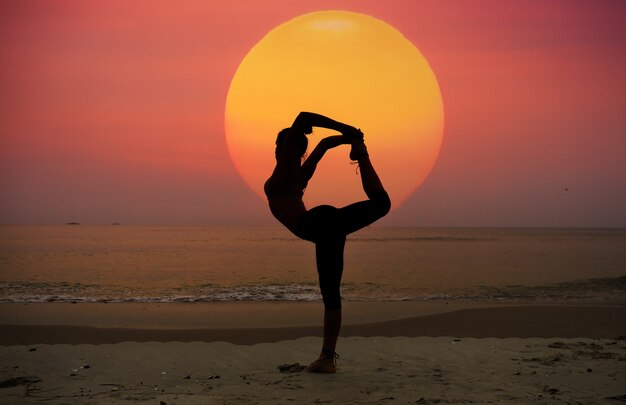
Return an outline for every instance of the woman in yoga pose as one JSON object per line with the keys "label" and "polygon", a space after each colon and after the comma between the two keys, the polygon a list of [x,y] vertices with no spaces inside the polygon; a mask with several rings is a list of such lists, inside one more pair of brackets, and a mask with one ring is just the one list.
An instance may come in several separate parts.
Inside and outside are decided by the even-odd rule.
{"label": "woman in yoga pose", "polygon": [[[362,132],[356,128],[315,113],[301,112],[291,126],[279,132],[276,142],[276,165],[271,176],[266,182],[264,188],[272,215],[295,235],[315,244],[317,268],[321,293],[325,307],[323,341],[322,349],[318,359],[306,369],[311,372],[334,373],[337,356],[335,349],[341,325],[341,308],[340,285],[342,276],[344,247],[347,235],[373,223],[388,213],[391,206],[389,197],[371,163],[364,141]],[[368,199],[340,208],[327,205],[321,205],[307,210],[302,200],[304,191],[316,168],[326,151],[344,144],[351,144],[350,159],[358,161],[362,185]],[[304,159],[308,144],[307,135],[312,132],[312,127],[322,127],[337,131],[342,134],[323,138],[308,157]]]}

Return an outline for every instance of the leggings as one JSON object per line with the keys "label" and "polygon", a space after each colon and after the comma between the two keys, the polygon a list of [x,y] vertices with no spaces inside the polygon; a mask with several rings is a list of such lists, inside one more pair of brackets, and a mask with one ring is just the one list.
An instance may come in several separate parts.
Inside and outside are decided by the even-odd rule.
{"label": "leggings", "polygon": [[328,205],[317,206],[302,214],[298,224],[296,235],[315,244],[317,269],[319,278],[320,290],[326,310],[335,310],[341,308],[340,286],[343,270],[343,256],[346,236],[371,224],[385,215],[390,211],[391,203],[386,191],[382,190],[371,194],[368,200],[355,203],[342,208],[338,208]]}

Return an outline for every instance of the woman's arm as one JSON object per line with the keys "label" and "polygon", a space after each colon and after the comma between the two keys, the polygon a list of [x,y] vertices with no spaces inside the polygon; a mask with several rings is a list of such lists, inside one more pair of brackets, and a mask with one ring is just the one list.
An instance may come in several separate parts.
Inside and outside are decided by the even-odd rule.
{"label": "woman's arm", "polygon": [[301,130],[306,134],[311,133],[313,127],[320,127],[334,130],[344,134],[357,129],[353,127],[334,120],[319,114],[308,112],[301,112],[293,122],[292,127]]}
{"label": "woman's arm", "polygon": [[301,169],[301,173],[303,182],[306,183],[311,179],[316,169],[317,165],[327,151],[340,145],[348,143],[345,137],[340,135],[327,137],[322,139],[302,164]]}
{"label": "woman's arm", "polygon": [[[356,128],[331,119],[319,114],[308,112],[300,112],[292,124],[290,133],[286,136],[280,156],[277,156],[278,160],[277,167],[287,166],[290,170],[297,165],[300,165],[300,157],[297,146],[294,143],[296,133],[311,134],[313,126],[326,128],[338,131],[345,135],[353,133],[358,130]],[[320,148],[313,151],[309,157],[310,162],[309,166],[311,175],[315,170],[316,165],[323,156],[327,149],[337,146],[338,144],[325,149],[323,147],[329,146],[328,142],[318,144]]]}

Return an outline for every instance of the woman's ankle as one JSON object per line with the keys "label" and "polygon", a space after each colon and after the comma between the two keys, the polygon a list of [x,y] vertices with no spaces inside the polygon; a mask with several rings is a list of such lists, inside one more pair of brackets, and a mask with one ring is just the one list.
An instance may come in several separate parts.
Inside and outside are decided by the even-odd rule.
{"label": "woman's ankle", "polygon": [[333,350],[323,348],[321,351],[319,359],[331,359],[334,361],[339,358],[339,355]]}
{"label": "woman's ankle", "polygon": [[350,160],[357,161],[361,162],[360,161],[364,159],[369,159],[369,155],[367,149],[367,148],[364,142],[359,142],[361,143],[355,143],[351,145],[351,150],[349,156]]}

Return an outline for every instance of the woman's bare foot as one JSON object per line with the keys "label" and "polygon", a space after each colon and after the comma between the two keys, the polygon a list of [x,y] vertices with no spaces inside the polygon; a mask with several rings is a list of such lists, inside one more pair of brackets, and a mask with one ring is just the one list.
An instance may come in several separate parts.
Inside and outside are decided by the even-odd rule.
{"label": "woman's bare foot", "polygon": [[319,358],[309,365],[305,370],[306,371],[312,373],[330,373],[328,374],[336,373],[336,367],[333,359],[325,358]]}
{"label": "woman's bare foot", "polygon": [[318,359],[316,360],[307,367],[305,371],[313,373],[336,373],[336,361],[340,356],[336,353],[328,350],[323,350]]}
{"label": "woman's bare foot", "polygon": [[346,139],[346,143],[351,143],[349,144],[363,142],[364,138],[364,136],[363,132],[359,129],[352,127],[350,127],[350,129],[343,132],[342,131],[342,136]]}
{"label": "woman's bare foot", "polygon": [[364,136],[363,132],[359,129],[354,128],[352,131],[348,131],[342,134],[342,135],[351,146],[351,150],[349,156],[351,160],[356,161],[361,158],[368,156],[367,149],[364,143]]}
{"label": "woman's bare foot", "polygon": [[360,143],[355,143],[351,144],[351,150],[349,155],[350,159],[350,160],[357,161],[362,158],[367,157],[368,155],[367,147],[365,146],[364,142],[361,141]]}

